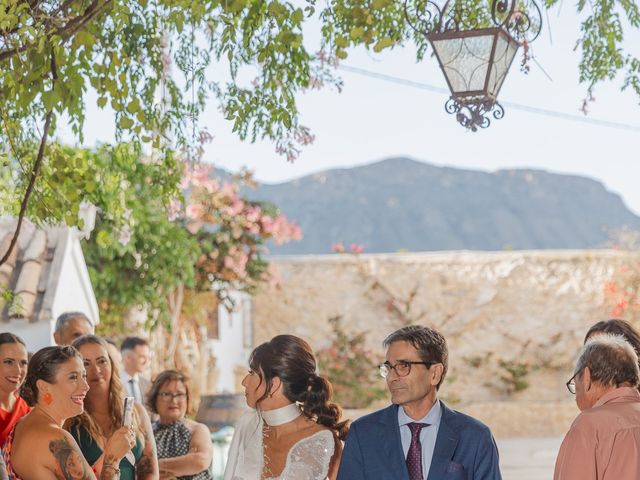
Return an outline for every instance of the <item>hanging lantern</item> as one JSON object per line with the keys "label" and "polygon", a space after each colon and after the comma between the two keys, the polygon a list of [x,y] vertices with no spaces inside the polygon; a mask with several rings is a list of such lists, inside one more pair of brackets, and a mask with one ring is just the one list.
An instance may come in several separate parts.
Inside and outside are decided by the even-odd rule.
{"label": "hanging lantern", "polygon": [[411,3],[407,0],[405,11],[409,25],[428,39],[446,79],[451,95],[445,106],[448,113],[455,114],[459,123],[472,131],[490,126],[490,115],[499,120],[504,116],[504,110],[496,99],[519,47],[525,43],[533,41],[539,34],[542,25],[540,8],[531,0],[517,3],[521,8],[516,9],[516,0],[493,0],[490,11],[484,19],[484,23],[493,25],[488,27],[469,28],[464,7],[457,3],[446,2],[442,8],[431,0],[418,0]]}

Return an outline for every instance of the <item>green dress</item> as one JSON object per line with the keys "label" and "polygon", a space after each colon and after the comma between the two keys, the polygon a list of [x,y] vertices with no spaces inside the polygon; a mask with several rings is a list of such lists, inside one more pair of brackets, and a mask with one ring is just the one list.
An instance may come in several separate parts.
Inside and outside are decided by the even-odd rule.
{"label": "green dress", "polygon": [[[84,427],[80,425],[74,425],[70,430],[71,435],[73,436],[87,462],[92,465],[96,462],[103,452],[95,441]],[[121,460],[119,465],[120,471],[120,480],[135,480],[135,465],[132,465],[126,457]],[[136,444],[132,450],[136,463],[143,454],[143,446],[139,439],[136,439]]]}

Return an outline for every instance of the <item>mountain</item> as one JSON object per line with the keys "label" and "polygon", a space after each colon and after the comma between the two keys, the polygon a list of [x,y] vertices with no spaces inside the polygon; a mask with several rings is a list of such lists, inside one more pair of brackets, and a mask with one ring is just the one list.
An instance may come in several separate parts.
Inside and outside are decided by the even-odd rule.
{"label": "mountain", "polygon": [[576,249],[600,247],[606,243],[611,232],[624,226],[640,231],[640,218],[627,209],[620,196],[606,190],[602,183],[585,177],[556,174],[538,170],[505,170],[486,172],[435,166],[406,158],[391,158],[371,164],[347,169],[334,169],[278,184],[263,184],[249,194],[255,199],[270,201],[278,205],[286,216],[297,221],[304,231],[304,240],[271,249],[274,254],[330,253],[332,243],[341,242],[362,244],[366,252],[421,251],[463,249],[485,250],[518,249]]}

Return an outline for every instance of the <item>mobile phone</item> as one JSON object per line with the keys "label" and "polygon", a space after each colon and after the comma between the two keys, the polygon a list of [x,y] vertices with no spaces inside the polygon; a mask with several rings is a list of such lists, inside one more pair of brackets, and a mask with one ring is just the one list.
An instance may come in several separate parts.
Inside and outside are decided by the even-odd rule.
{"label": "mobile phone", "polygon": [[134,403],[134,397],[128,396],[124,398],[124,405],[122,421],[122,426],[126,426],[128,427],[132,425],[132,419]]}

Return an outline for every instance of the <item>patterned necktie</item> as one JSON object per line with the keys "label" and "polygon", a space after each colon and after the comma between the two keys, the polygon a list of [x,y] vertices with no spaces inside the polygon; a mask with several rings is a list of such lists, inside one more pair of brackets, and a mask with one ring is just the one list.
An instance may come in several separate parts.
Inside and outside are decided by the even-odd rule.
{"label": "patterned necktie", "polygon": [[406,463],[410,480],[424,480],[422,468],[422,448],[420,440],[420,433],[423,428],[430,424],[412,422],[407,424],[411,432],[412,436],[410,445],[406,459]]}

